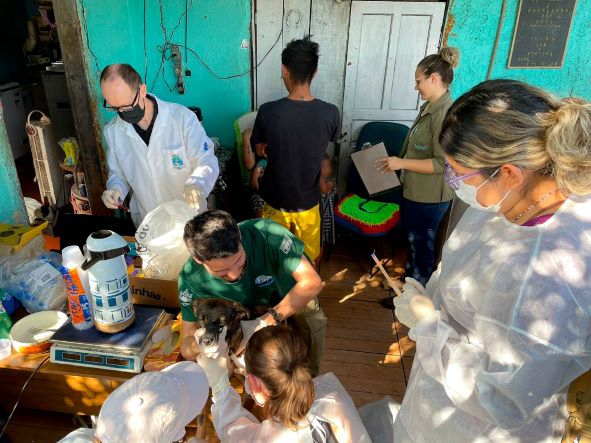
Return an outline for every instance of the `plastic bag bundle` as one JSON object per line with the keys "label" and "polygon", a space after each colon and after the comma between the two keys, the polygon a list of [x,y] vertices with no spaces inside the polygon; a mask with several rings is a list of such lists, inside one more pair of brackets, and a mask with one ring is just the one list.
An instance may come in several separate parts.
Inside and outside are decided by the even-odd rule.
{"label": "plastic bag bundle", "polygon": [[136,232],[137,251],[142,259],[142,267],[146,277],[167,280],[176,280],[181,269],[190,256],[183,240],[184,227],[187,221],[197,215],[197,211],[189,207],[184,201],[176,200],[162,204],[147,214]]}
{"label": "plastic bag bundle", "polygon": [[21,302],[28,312],[32,313],[47,310],[60,310],[66,302],[67,298],[66,288],[61,274],[59,270],[61,266],[61,255],[54,252],[50,252],[41,255],[33,259],[20,264],[13,270],[12,277],[7,287],[8,292]]}
{"label": "plastic bag bundle", "polygon": [[61,140],[58,143],[64,152],[65,156],[63,163],[69,166],[74,166],[77,164],[79,148],[77,141],[74,137],[69,137]]}
{"label": "plastic bag bundle", "polygon": [[32,240],[14,254],[0,258],[0,289],[4,290],[4,297],[2,300],[2,304],[9,315],[13,314],[19,306],[17,299],[13,296],[9,289],[10,284],[12,280],[14,271],[18,266],[39,256],[45,254],[43,237],[39,236]]}

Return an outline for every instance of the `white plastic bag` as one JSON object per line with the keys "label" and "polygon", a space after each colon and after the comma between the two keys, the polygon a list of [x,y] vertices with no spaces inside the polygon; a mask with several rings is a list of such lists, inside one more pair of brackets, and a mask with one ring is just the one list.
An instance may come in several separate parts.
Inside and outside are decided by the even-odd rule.
{"label": "white plastic bag", "polygon": [[162,204],[147,214],[136,232],[137,251],[142,259],[142,267],[146,277],[167,280],[177,280],[180,270],[190,256],[183,240],[183,236],[185,224],[197,214],[196,210],[190,208],[184,201],[176,200]]}

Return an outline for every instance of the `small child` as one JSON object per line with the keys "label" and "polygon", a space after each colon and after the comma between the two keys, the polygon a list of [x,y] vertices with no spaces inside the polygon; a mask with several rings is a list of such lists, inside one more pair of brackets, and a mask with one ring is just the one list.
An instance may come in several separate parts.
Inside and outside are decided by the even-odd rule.
{"label": "small child", "polygon": [[337,198],[336,180],[333,176],[333,164],[328,154],[325,154],[321,165],[320,188],[321,197],[320,202],[321,228],[321,245],[322,249],[321,258],[324,254],[326,246],[329,252],[335,242],[335,232],[334,209]]}
{"label": "small child", "polygon": [[255,218],[261,218],[263,213],[264,201],[258,192],[259,186],[260,181],[264,173],[267,163],[267,158],[262,158],[257,161],[255,166],[251,172],[251,176],[250,185],[252,191],[251,198],[251,203],[253,211]]}
{"label": "small child", "polygon": [[266,144],[260,144],[255,147],[255,151],[251,148],[250,141],[252,130],[250,129],[246,129],[243,134],[243,163],[245,168],[250,171],[250,177],[249,186],[251,191],[250,196],[252,210],[255,218],[261,218],[263,213],[264,201],[258,192],[260,179],[262,178],[267,164],[266,153]]}

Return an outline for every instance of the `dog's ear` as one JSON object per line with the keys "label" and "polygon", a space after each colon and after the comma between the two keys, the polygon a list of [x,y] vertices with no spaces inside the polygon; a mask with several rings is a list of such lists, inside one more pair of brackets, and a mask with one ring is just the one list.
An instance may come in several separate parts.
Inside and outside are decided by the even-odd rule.
{"label": "dog's ear", "polygon": [[246,308],[241,303],[237,302],[233,302],[233,307],[236,313],[236,319],[241,320],[246,319],[250,319],[250,311]]}
{"label": "dog's ear", "polygon": [[199,317],[199,311],[200,307],[205,301],[205,299],[201,299],[200,298],[196,299],[191,302],[191,306],[193,314],[197,317]]}

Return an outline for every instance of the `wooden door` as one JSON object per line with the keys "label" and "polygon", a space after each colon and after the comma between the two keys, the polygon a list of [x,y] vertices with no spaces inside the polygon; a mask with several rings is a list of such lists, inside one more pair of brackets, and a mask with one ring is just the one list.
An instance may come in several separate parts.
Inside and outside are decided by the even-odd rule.
{"label": "wooden door", "polygon": [[255,11],[256,41],[255,47],[256,77],[256,100],[255,107],[258,108],[261,104],[278,99],[287,95],[281,76],[281,53],[286,44],[292,40],[302,38],[310,33],[310,8],[311,0],[256,0]]}
{"label": "wooden door", "polygon": [[339,175],[339,188],[343,189],[345,176],[350,162],[350,154],[361,128],[369,121],[390,121],[411,125],[417,115],[421,102],[418,93],[415,89],[415,71],[417,63],[428,54],[434,53],[438,50],[444,13],[445,3],[439,2],[398,2],[376,1],[352,1],[345,76],[345,86],[343,110],[343,130],[347,135],[342,143],[339,161],[339,170],[344,172]]}

